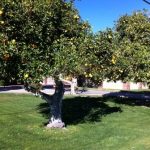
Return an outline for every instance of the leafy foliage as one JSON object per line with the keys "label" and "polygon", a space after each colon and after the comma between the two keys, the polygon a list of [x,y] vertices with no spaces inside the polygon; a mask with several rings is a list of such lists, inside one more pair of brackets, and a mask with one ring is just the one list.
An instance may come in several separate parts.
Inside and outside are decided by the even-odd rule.
{"label": "leafy foliage", "polygon": [[[11,2],[8,0],[0,2],[1,13],[0,36],[1,45],[0,48],[0,65],[6,67],[1,67],[0,73],[4,76],[3,79],[8,78],[12,81],[13,80],[17,80],[18,78],[22,80],[28,80],[38,82],[42,80],[42,78],[48,75],[55,75],[59,73],[68,73],[76,71],[77,72],[81,57],[80,51],[77,47],[80,43],[82,38],[89,32],[89,25],[87,22],[83,22],[78,14],[77,10],[74,7],[72,2],[67,2],[60,0],[55,0],[29,1],[15,1]],[[65,63],[65,69],[61,68]],[[7,70],[11,70],[10,72]],[[74,64],[72,63],[77,62]]]}
{"label": "leafy foliage", "polygon": [[80,75],[97,82],[106,79],[115,81],[120,80],[127,81],[132,80],[138,82],[150,82],[150,38],[150,20],[145,12],[136,12],[131,15],[124,15],[118,20],[115,26],[115,30],[109,29],[93,34],[90,27],[89,23],[82,20],[74,6],[73,1],[53,0],[42,0],[32,1],[28,0],[22,1],[18,1],[2,0],[0,3],[0,78],[7,83],[13,83],[19,80],[22,81],[30,81],[39,82],[43,80],[43,77],[50,76],[55,76],[61,73],[64,76],[73,76]]}
{"label": "leafy foliage", "polygon": [[132,80],[138,82],[149,82],[150,78],[150,51],[150,22],[148,16],[141,12],[136,12],[129,16],[127,15],[121,17],[118,21],[116,25],[116,31],[118,32],[119,36],[119,44],[120,42],[118,49],[118,57],[119,57],[117,65],[122,71],[122,76],[121,76],[123,80]]}

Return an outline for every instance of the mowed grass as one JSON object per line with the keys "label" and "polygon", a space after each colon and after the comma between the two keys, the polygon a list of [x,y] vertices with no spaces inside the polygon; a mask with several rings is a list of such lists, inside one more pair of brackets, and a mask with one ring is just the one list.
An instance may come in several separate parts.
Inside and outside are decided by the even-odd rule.
{"label": "mowed grass", "polygon": [[47,104],[39,98],[33,97],[32,95],[12,94],[0,94],[0,150],[150,150],[150,108],[145,105],[136,105],[136,103],[130,105],[129,100],[125,103],[126,99],[118,100],[114,98],[90,97],[65,97],[63,101],[63,120],[66,124],[66,129],[46,129],[45,125],[48,120],[49,116],[49,109]]}

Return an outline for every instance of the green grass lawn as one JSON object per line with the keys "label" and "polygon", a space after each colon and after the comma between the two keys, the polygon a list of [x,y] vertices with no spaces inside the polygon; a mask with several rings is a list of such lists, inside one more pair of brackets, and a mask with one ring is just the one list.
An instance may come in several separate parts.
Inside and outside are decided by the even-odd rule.
{"label": "green grass lawn", "polygon": [[130,100],[127,100],[123,99],[118,101],[117,99],[113,98],[91,97],[65,97],[63,103],[63,120],[67,125],[66,129],[47,129],[43,126],[47,123],[49,116],[49,112],[48,105],[43,101],[39,98],[34,97],[31,95],[0,94],[0,150],[150,150],[150,107],[143,105],[143,103],[136,105],[136,102],[131,105]]}

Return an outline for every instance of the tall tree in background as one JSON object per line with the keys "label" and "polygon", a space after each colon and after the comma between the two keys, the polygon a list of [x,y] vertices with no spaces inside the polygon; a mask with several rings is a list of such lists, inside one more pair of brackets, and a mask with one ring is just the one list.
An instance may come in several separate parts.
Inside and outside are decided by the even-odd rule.
{"label": "tall tree in background", "polygon": [[116,52],[117,54],[117,58],[116,65],[121,71],[121,79],[125,81],[132,81],[130,80],[137,82],[145,82],[149,83],[150,81],[150,31],[150,22],[149,18],[145,13],[141,12],[136,12],[131,15],[125,15],[121,17],[118,21],[116,25],[116,31],[118,32],[119,36],[118,40],[119,44],[119,46]]}
{"label": "tall tree in background", "polygon": [[117,47],[117,35],[113,30],[108,28],[104,31],[99,32],[95,35],[94,40],[95,49],[93,51],[93,58],[95,58],[91,61],[94,63],[94,67],[92,67],[94,74],[97,78],[97,80],[98,80],[102,81],[106,79],[109,80],[113,80],[113,81],[117,79],[116,76],[119,74],[116,74],[117,70],[116,69],[118,68],[115,68],[116,58],[115,52]]}

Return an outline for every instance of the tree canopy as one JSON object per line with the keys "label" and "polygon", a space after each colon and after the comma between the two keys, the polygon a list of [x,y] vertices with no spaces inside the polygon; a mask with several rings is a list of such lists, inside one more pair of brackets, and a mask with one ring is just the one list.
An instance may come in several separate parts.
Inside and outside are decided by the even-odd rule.
{"label": "tree canopy", "polygon": [[119,35],[118,41],[119,43],[117,53],[118,57],[117,61],[118,60],[116,65],[122,70],[122,72],[121,76],[123,80],[139,82],[149,82],[150,78],[150,28],[150,20],[148,16],[143,12],[136,12],[131,15],[125,15],[121,17],[118,21],[116,25],[116,30]]}
{"label": "tree canopy", "polygon": [[148,16],[145,12],[135,12],[130,15],[125,15],[119,18],[115,25],[114,29],[106,29],[105,31],[101,31],[96,34],[92,33],[89,23],[82,20],[76,8],[75,10],[74,1],[52,0],[41,0],[33,1],[27,0],[23,1],[21,0],[17,1],[3,0],[0,3],[0,78],[9,83],[13,83],[17,80],[25,80],[39,82],[43,80],[43,77],[57,75],[61,73],[65,76],[75,76],[79,74],[100,82],[105,79],[116,81],[117,80],[129,81],[130,80],[143,82],[150,82],[150,74],[149,70],[150,66],[150,20]]}
{"label": "tree canopy", "polygon": [[56,0],[22,1],[15,1],[11,2],[8,0],[2,1],[0,3],[0,40],[1,44],[0,59],[0,65],[3,66],[0,70],[1,74],[1,78],[6,81],[6,78],[10,80],[7,82],[13,82],[13,80],[25,78],[37,82],[41,81],[43,77],[52,75],[53,76],[59,73],[66,74],[73,74],[81,70],[80,66],[84,60],[84,49],[79,49],[80,45],[83,41],[88,32],[90,32],[90,27],[88,23],[83,21],[80,17],[77,10],[74,7],[73,2],[67,2],[60,0]]}

